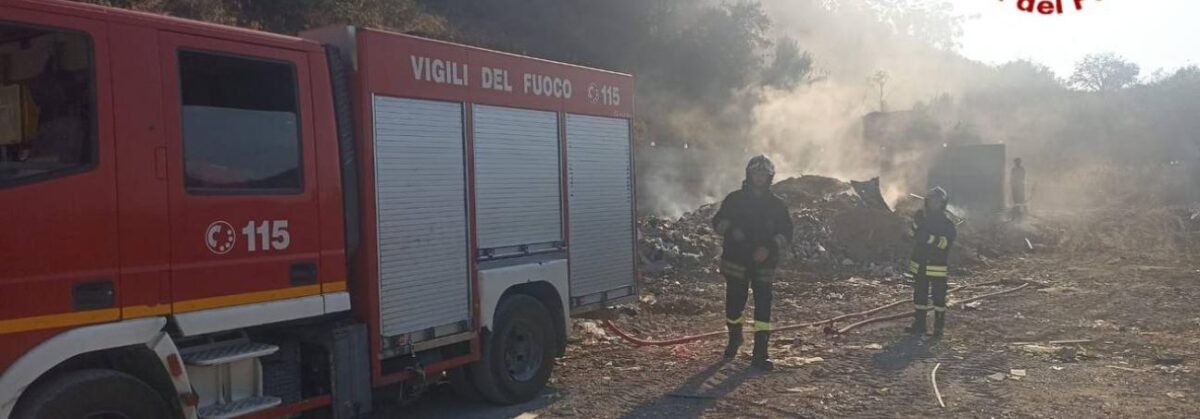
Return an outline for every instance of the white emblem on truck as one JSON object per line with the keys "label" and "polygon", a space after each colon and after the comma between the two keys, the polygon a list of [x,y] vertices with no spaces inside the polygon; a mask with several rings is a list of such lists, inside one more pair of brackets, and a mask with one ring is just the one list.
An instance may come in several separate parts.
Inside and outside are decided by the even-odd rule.
{"label": "white emblem on truck", "polygon": [[236,232],[230,224],[224,221],[215,221],[205,230],[205,243],[210,251],[219,255],[225,254],[231,251],[234,247],[236,243]]}
{"label": "white emblem on truck", "polygon": [[619,106],[621,101],[620,92],[619,87],[606,85],[598,85],[595,83],[590,83],[588,89],[588,97],[590,102],[594,104],[601,104],[615,106]]}

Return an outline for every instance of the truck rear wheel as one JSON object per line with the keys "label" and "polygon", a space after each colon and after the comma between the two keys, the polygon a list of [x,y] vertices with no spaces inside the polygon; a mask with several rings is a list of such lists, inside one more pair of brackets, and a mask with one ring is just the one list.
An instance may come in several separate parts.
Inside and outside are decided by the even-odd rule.
{"label": "truck rear wheel", "polygon": [[468,370],[469,366],[465,365],[454,369],[447,372],[449,384],[455,393],[461,398],[468,401],[477,401],[484,400],[472,379]]}
{"label": "truck rear wheel", "polygon": [[170,411],[166,401],[147,384],[128,374],[111,370],[94,369],[71,372],[35,387],[21,403],[14,419],[52,419],[69,418],[92,419],[157,419],[178,417]]}
{"label": "truck rear wheel", "polygon": [[480,362],[467,368],[467,372],[482,396],[489,401],[500,404],[514,404],[531,400],[539,394],[549,379],[554,365],[555,343],[555,333],[550,311],[539,300],[526,295],[517,294],[504,298],[498,305],[494,330],[484,344]]}

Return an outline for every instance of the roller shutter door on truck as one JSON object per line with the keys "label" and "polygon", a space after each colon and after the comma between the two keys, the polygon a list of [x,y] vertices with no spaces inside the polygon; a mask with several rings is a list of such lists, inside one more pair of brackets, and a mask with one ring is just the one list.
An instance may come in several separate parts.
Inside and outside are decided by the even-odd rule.
{"label": "roller shutter door on truck", "polygon": [[566,123],[567,163],[569,174],[569,245],[571,288],[571,297],[582,297],[576,305],[594,303],[633,295],[635,282],[634,264],[633,195],[629,121],[624,119],[567,114]]}
{"label": "roller shutter door on truck", "polygon": [[465,154],[462,104],[456,103],[394,98],[377,96],[374,100],[374,130],[376,194],[379,261],[381,333],[387,337],[417,332],[413,341],[443,336],[468,330],[470,317],[468,221],[467,216]]}
{"label": "roller shutter door on truck", "polygon": [[559,138],[557,113],[551,112],[479,105],[473,107],[473,144],[476,191],[476,214],[478,247],[485,257],[500,257],[557,250],[562,247],[561,180]]}

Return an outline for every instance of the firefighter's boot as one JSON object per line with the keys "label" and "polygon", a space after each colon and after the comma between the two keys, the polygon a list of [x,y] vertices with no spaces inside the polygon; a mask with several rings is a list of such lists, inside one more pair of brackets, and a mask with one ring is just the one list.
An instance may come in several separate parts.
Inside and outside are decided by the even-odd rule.
{"label": "firefighter's boot", "polygon": [[934,313],[934,323],[932,336],[936,337],[942,337],[945,321],[945,317],[946,313],[943,311],[938,311]]}
{"label": "firefighter's boot", "polygon": [[761,371],[769,371],[773,369],[774,365],[768,358],[769,331],[757,331],[755,335],[751,367]]}
{"label": "firefighter's boot", "polygon": [[736,357],[743,342],[743,331],[741,323],[727,323],[729,337],[727,345],[723,355],[724,359],[732,359]]}
{"label": "firefighter's boot", "polygon": [[913,323],[904,330],[908,333],[915,335],[924,335],[926,332],[926,316],[927,312],[925,310],[917,309],[914,313]]}

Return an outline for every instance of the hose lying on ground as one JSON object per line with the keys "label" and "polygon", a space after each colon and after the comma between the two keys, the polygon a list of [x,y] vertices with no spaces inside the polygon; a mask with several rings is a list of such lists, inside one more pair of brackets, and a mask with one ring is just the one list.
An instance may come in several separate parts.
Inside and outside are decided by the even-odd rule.
{"label": "hose lying on ground", "polygon": [[[885,321],[900,319],[913,316],[913,312],[906,312],[893,315],[884,316],[867,319],[853,324],[848,325],[842,328],[837,330],[837,334],[843,334],[853,329],[865,325]],[[982,295],[960,301],[953,302],[947,305],[963,304],[989,297],[1006,294],[1018,291],[1029,286],[1026,282],[1020,286],[1013,288],[992,293]]]}
{"label": "hose lying on ground", "polygon": [[[726,336],[726,331],[717,331],[667,340],[646,340],[635,337],[620,329],[610,320],[604,320],[604,327],[624,340],[636,346],[672,346],[717,337]],[[846,319],[866,316],[907,303],[911,303],[911,299],[904,299],[865,311],[841,315],[830,319],[784,326],[772,329],[776,332],[798,329],[834,323]],[[899,319],[913,316],[912,311],[898,314],[871,318],[847,326],[836,331],[839,334],[864,325],[883,321]],[[1028,287],[1030,283],[1023,283],[1021,286],[1014,288],[977,296],[965,300],[952,302],[951,305],[958,304],[963,304],[986,298],[1015,292]],[[947,291],[948,294],[970,287],[975,287],[999,284],[1006,281],[991,281],[978,284],[957,286]]]}

